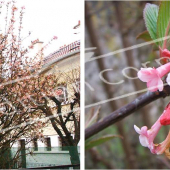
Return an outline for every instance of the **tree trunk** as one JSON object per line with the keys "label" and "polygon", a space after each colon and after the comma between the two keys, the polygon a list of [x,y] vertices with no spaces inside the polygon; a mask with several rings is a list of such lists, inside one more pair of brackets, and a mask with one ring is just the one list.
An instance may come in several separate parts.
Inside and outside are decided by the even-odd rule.
{"label": "tree trunk", "polygon": [[0,153],[0,169],[7,169],[11,168],[10,165],[12,159],[11,156],[11,149],[9,144],[9,142],[6,146],[1,148]]}
{"label": "tree trunk", "polygon": [[[68,148],[70,156],[70,160],[72,165],[80,164],[80,162],[78,150],[77,146],[68,146]],[[75,169],[80,169],[80,166],[76,166],[76,167],[73,168]]]}
{"label": "tree trunk", "polygon": [[[128,135],[126,135],[126,134],[123,127],[124,123],[122,122],[118,122],[116,126],[117,129],[120,135],[122,135],[124,138],[124,140],[121,140],[122,147],[125,153],[126,157],[127,167],[131,169],[135,169],[136,167],[135,158],[133,155],[133,149],[130,144]],[[85,18],[87,30],[90,38],[90,41],[93,47],[97,47],[97,49],[95,51],[96,56],[99,56],[103,54],[101,50],[101,47],[99,42],[98,41],[97,36],[96,34],[97,30],[95,30],[92,19],[88,16],[88,12],[91,10],[87,1],[85,4],[85,6],[86,20]],[[110,85],[106,83],[102,82],[104,90],[105,90],[108,99],[109,99],[113,98],[114,94],[108,90],[110,90]],[[105,63],[103,59],[102,58],[97,60],[98,67],[100,71],[105,70]],[[113,110],[116,110],[117,106],[117,105],[116,101],[113,101],[109,103],[109,107]],[[109,80],[109,78],[107,74],[105,72],[104,78],[105,80]]]}

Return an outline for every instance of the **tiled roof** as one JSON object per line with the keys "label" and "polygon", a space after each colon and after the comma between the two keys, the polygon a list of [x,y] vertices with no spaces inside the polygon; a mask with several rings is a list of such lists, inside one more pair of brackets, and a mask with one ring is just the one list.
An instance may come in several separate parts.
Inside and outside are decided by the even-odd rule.
{"label": "tiled roof", "polygon": [[44,65],[54,60],[59,57],[63,56],[72,52],[80,50],[80,40],[76,41],[66,46],[65,44],[63,48],[62,46],[59,50],[57,50],[54,52],[50,54],[44,58]]}

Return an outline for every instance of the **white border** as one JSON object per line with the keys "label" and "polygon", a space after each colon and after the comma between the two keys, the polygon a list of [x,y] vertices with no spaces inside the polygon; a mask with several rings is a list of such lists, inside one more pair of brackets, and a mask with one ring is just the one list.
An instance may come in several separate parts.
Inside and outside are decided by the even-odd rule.
{"label": "white border", "polygon": [[85,1],[83,0],[81,0],[81,7],[78,7],[82,10],[82,14],[80,19],[81,23],[80,30],[81,35],[80,42],[81,40],[80,53],[80,64],[81,76],[80,81],[81,89],[80,93],[81,91],[80,100],[81,98],[80,107],[80,126],[80,169],[84,170],[85,168],[85,135],[85,90],[84,92],[85,86],[85,57],[84,53],[85,45],[85,17],[84,19],[85,13]]}

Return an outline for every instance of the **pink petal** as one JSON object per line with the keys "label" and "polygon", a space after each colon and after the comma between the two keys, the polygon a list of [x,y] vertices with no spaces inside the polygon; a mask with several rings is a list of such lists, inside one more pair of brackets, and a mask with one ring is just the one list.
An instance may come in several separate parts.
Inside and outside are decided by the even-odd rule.
{"label": "pink petal", "polygon": [[[147,81],[147,86],[149,90],[153,92],[158,90],[158,85],[157,87],[159,80],[160,82],[159,78],[155,78],[153,79],[148,82]],[[161,79],[161,81],[162,81],[162,80]]]}
{"label": "pink petal", "polygon": [[164,113],[161,118],[160,121],[161,125],[170,125],[170,112],[164,112]]}
{"label": "pink petal", "polygon": [[161,125],[170,125],[170,102],[166,107],[163,113],[160,117],[160,121]]}
{"label": "pink petal", "polygon": [[155,78],[155,75],[157,77],[156,69],[150,68],[141,68],[141,69],[138,73],[138,77],[141,81],[146,82],[150,81],[151,79]]}
{"label": "pink petal", "polygon": [[148,130],[148,134],[150,143],[153,142],[160,129],[162,126],[160,122],[160,116],[158,119],[151,128],[151,129]]}
{"label": "pink petal", "polygon": [[166,63],[168,64],[165,64],[161,66],[156,69],[159,74],[160,77],[162,78],[164,76],[169,72],[170,72],[170,63]]}
{"label": "pink petal", "polygon": [[139,138],[141,145],[145,147],[149,147],[149,143],[147,137],[143,135],[140,135]]}
{"label": "pink petal", "polygon": [[148,136],[147,131],[148,130],[147,126],[143,126],[141,129],[141,134],[147,136]]}
{"label": "pink petal", "polygon": [[134,126],[135,131],[139,134],[141,134],[141,132],[140,128],[135,125]]}
{"label": "pink petal", "polygon": [[165,56],[170,57],[170,51],[166,49],[165,48],[162,52],[162,55]]}

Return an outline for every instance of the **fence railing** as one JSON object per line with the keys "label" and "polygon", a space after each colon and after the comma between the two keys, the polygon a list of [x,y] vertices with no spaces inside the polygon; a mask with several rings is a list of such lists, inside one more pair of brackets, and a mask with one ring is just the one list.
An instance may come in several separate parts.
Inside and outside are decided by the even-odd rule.
{"label": "fence railing", "polygon": [[[46,147],[39,147],[38,151],[35,151],[35,148],[33,147],[28,148],[24,147],[20,147],[22,148],[9,148],[2,156],[1,154],[0,165],[0,169],[10,169],[8,168],[15,169],[23,168],[32,169],[47,169],[43,167],[50,167],[50,169],[67,169],[68,166],[68,169],[74,166],[80,166],[78,165],[71,165],[70,155],[68,150],[64,150],[62,151],[58,148],[60,147],[52,147],[50,152]],[[79,148],[79,147],[77,147],[79,155],[80,157]],[[15,157],[15,156],[17,152],[19,156]],[[20,149],[19,151],[18,153],[18,149]]]}
{"label": "fence railing", "polygon": [[72,168],[80,169],[80,164],[76,164],[74,165],[66,165],[52,166],[43,166],[32,168],[26,168],[29,169],[71,169],[69,168],[73,169]]}
{"label": "fence railing", "polygon": [[62,47],[58,50],[52,53],[46,57],[44,59],[44,64],[45,64],[52,61],[53,60],[58,57],[60,57],[70,53],[74,51],[80,50],[80,40],[79,40],[77,41],[76,41],[66,46],[66,45]]}

